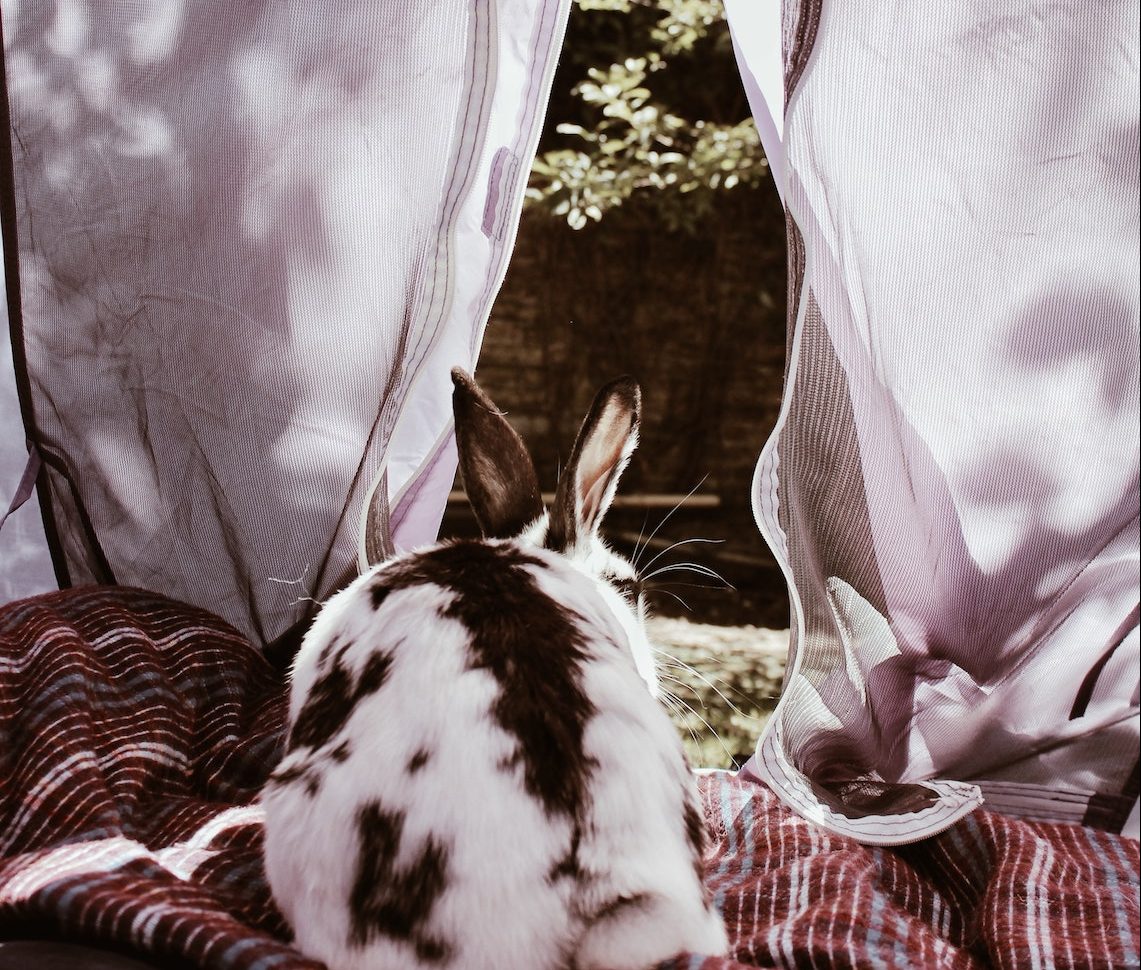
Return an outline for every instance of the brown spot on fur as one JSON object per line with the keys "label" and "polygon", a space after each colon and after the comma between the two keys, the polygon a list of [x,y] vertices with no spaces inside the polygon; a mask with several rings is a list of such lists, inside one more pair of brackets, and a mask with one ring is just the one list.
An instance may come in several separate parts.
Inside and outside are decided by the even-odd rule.
{"label": "brown spot on fur", "polygon": [[581,866],[578,854],[580,849],[582,833],[580,828],[576,825],[573,832],[570,844],[564,856],[555,861],[548,872],[547,879],[550,884],[562,879],[568,878],[576,882],[582,881],[586,875]]}
{"label": "brown spot on fur", "polygon": [[386,680],[392,661],[391,655],[378,651],[369,656],[359,677],[354,681],[353,675],[343,663],[344,649],[331,662],[329,668],[316,679],[290,731],[287,746],[289,752],[300,746],[317,748],[331,740],[346,724],[356,705],[362,698],[379,690]]}
{"label": "brown spot on fur", "polygon": [[376,578],[391,590],[432,583],[454,594],[440,614],[463,623],[471,638],[469,667],[490,672],[502,688],[491,709],[495,722],[518,741],[517,758],[521,762],[524,786],[550,813],[576,817],[586,798],[586,785],[593,766],[583,748],[584,727],[596,710],[582,688],[581,665],[586,657],[586,644],[576,616],[542,591],[526,567],[546,568],[545,562],[511,544],[459,541],[442,545],[391,565]]}
{"label": "brown spot on fur", "polygon": [[613,918],[627,910],[642,907],[648,902],[649,896],[644,893],[637,893],[630,895],[620,895],[601,905],[590,918],[591,921],[600,921]]}
{"label": "brown spot on fur", "polygon": [[397,868],[395,860],[401,849],[405,820],[404,812],[386,810],[377,803],[368,803],[358,811],[359,855],[349,901],[352,945],[363,946],[379,935],[407,942],[425,962],[444,962],[450,958],[451,948],[447,943],[428,933],[425,927],[438,900],[447,887],[448,850],[430,835],[418,846],[413,859],[405,866]]}
{"label": "brown spot on fur", "polygon": [[683,817],[687,840],[691,848],[694,870],[699,882],[704,884],[704,854],[706,842],[706,832],[704,820],[687,792],[684,794]]}
{"label": "brown spot on fur", "polygon": [[300,763],[285,769],[278,768],[269,776],[268,783],[277,786],[284,786],[302,782],[309,797],[315,797],[319,790],[321,778],[314,765],[307,763]]}

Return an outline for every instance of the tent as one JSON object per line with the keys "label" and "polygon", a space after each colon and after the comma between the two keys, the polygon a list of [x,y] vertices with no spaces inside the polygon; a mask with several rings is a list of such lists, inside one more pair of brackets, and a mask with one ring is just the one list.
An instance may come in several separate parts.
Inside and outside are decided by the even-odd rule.
{"label": "tent", "polygon": [[[969,3],[937,10],[787,0],[783,7],[726,0],[743,79],[786,211],[789,248],[789,364],[781,418],[756,467],[756,521],[789,579],[794,636],[782,701],[746,770],[806,820],[865,844],[904,844],[942,833],[978,807],[1138,836],[1138,479],[1138,24],[1134,5],[1061,3],[1044,19],[1033,5]],[[477,361],[482,330],[507,262],[568,9],[567,0],[239,5],[209,2],[110,5],[5,1],[3,21],[11,148],[0,171],[14,374],[51,560],[61,585],[137,585],[212,610],[265,650],[286,655],[319,601],[376,556],[433,539],[453,472],[447,370]]]}

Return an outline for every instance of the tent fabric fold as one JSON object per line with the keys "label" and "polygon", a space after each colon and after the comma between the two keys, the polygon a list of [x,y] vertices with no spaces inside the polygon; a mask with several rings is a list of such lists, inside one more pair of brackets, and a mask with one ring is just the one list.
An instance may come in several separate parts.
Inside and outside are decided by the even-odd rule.
{"label": "tent fabric fold", "polygon": [[45,463],[41,489],[56,566],[67,584],[110,583],[145,586],[215,609],[259,643],[273,643],[359,567],[366,511],[383,477],[378,511],[395,495],[415,495],[417,504],[399,509],[400,534],[379,540],[409,546],[434,539],[455,462],[436,445],[450,434],[450,366],[472,367],[494,294],[503,278],[569,6],[568,0],[415,0],[409,3],[231,4],[199,1],[140,5],[5,3],[3,25],[13,164],[8,231],[20,263],[13,327],[27,434]]}
{"label": "tent fabric fold", "polygon": [[[1034,4],[967,3],[937,10],[789,0],[783,6],[783,88],[756,91],[782,128],[760,125],[767,155],[778,158],[789,230],[790,351],[782,414],[757,466],[753,501],[759,525],[785,571],[792,592],[793,644],[783,695],[751,765],[788,804],[831,830],[870,843],[903,843],[939,833],[982,802],[1026,817],[1082,822],[1138,837],[1139,362],[1138,21],[1130,3],[1060,3],[1045,18]],[[727,7],[739,55],[756,79],[774,74],[775,44],[758,44],[732,2]]]}

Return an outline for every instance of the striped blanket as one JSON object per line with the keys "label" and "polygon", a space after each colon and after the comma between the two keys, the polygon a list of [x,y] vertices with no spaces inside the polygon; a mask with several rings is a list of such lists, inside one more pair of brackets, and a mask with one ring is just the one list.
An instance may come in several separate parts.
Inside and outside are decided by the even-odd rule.
{"label": "striped blanket", "polygon": [[[0,608],[0,939],[52,938],[128,952],[159,967],[246,968],[316,968],[289,946],[287,929],[272,903],[261,870],[258,790],[279,754],[285,694],[279,677],[238,633],[210,614],[141,591],[85,587]],[[739,776],[715,772],[700,780],[712,839],[706,877],[726,919],[735,949],[732,958],[693,957],[676,961],[678,969],[725,970],[748,967],[1013,968],[1138,966],[1138,843],[1077,827],[1019,822],[982,810],[935,839],[893,850],[872,849],[826,834],[784,810],[770,790]]]}

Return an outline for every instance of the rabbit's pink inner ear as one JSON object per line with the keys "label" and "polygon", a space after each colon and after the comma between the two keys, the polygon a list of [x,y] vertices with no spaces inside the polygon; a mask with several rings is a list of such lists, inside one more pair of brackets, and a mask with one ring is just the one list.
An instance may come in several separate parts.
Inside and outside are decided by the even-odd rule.
{"label": "rabbit's pink inner ear", "polygon": [[633,447],[630,441],[634,426],[634,416],[616,400],[611,399],[603,410],[594,431],[584,445],[576,471],[576,490],[577,518],[582,527],[589,531],[596,529],[612,498],[618,478]]}
{"label": "rabbit's pink inner ear", "polygon": [[585,536],[595,531],[612,498],[622,471],[637,443],[641,393],[638,384],[632,378],[624,377],[611,382],[598,392],[576,439],[567,465],[557,487],[546,545],[557,551],[565,551]]}
{"label": "rabbit's pink inner ear", "polygon": [[544,512],[535,468],[522,440],[484,391],[463,371],[456,369],[451,373],[454,385],[453,404],[460,469],[470,504],[483,535],[489,538],[508,538],[517,535]]}

